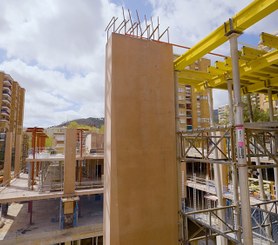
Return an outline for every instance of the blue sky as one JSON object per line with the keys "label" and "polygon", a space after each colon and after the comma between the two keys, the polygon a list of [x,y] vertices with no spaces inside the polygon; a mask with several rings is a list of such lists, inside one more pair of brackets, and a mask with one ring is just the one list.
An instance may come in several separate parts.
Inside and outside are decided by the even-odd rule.
{"label": "blue sky", "polygon": [[[127,9],[131,10],[134,19],[137,8],[141,19],[146,15],[148,19],[152,16],[155,22],[159,15],[162,30],[170,26],[170,41],[181,45],[192,46],[203,38],[229,18],[253,0],[227,0],[223,1],[215,0],[91,0],[26,0],[22,1],[14,0],[0,0],[1,13],[0,18],[0,69],[8,73],[26,89],[26,96],[24,126],[41,126],[45,127],[58,124],[64,121],[78,118],[95,117],[104,117],[105,56],[106,33],[103,31],[113,15],[122,19],[122,5],[127,15]],[[239,39],[240,43],[246,43],[256,47],[259,40],[259,35],[261,31],[273,33],[278,31],[277,13],[274,13],[245,32]],[[221,92],[217,92],[214,98],[215,107],[225,103],[226,96]],[[220,46],[216,51],[223,54],[229,55],[229,45]]]}

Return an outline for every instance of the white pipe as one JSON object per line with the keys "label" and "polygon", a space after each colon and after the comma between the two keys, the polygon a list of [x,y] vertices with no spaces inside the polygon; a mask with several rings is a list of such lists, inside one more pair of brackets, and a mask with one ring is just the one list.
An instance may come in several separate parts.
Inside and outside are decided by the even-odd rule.
{"label": "white pipe", "polygon": [[[233,202],[236,207],[234,210],[234,215],[235,229],[238,230],[237,235],[237,239],[240,240],[241,240],[241,233],[239,228],[240,224],[240,219],[239,214],[240,216],[239,207],[239,203],[238,184],[238,174],[237,167],[234,163],[232,166],[232,174],[233,194]],[[229,100],[229,116],[230,122],[233,126],[234,124],[234,114],[233,101],[232,80],[230,79],[228,80],[227,81],[228,90]],[[233,147],[233,142],[231,142],[231,147]]]}
{"label": "white pipe", "polygon": [[248,181],[248,173],[246,157],[246,152],[244,138],[245,133],[244,131],[243,108],[241,99],[240,86],[239,61],[238,52],[237,34],[231,34],[229,37],[231,57],[232,59],[232,67],[234,95],[236,112],[235,113],[236,140],[237,150],[238,165],[239,179],[240,195],[241,207],[242,225],[243,237],[243,244],[248,245],[253,245],[253,240],[251,218],[251,213],[249,192]]}

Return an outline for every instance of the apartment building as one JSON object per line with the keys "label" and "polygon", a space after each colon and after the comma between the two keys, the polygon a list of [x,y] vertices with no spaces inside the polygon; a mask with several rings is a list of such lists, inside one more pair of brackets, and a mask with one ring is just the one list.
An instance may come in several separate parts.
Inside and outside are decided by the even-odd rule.
{"label": "apartment building", "polygon": [[[2,182],[4,173],[3,174],[3,170],[5,162],[9,165],[11,161],[11,167],[15,169],[15,172],[20,170],[15,167],[15,165],[20,168],[21,156],[20,150],[23,127],[24,103],[25,93],[25,89],[20,86],[10,75],[0,71],[0,182]],[[8,134],[9,139],[7,139],[7,132]],[[8,145],[7,142],[12,142]],[[11,178],[8,175],[7,178]],[[15,150],[17,147],[17,151]]]}
{"label": "apartment building", "polygon": [[[196,92],[193,86],[187,85],[179,84],[178,89],[178,95],[179,117],[179,127],[181,131],[191,130],[195,128],[203,128],[208,127],[210,122],[209,120],[208,97],[206,91]],[[191,65],[186,68],[187,69],[201,71],[206,71],[210,64],[210,60],[203,58],[198,60]]]}
{"label": "apartment building", "polygon": [[218,118],[219,124],[225,124],[227,123],[229,118],[228,119],[229,111],[229,105],[228,104],[218,107]]}
{"label": "apartment building", "polygon": [[20,86],[18,82],[14,81],[11,76],[0,71],[0,92],[0,107],[1,111],[0,120],[0,131],[3,132],[9,131],[15,133],[21,134],[23,127],[24,103],[25,93],[25,89]]}

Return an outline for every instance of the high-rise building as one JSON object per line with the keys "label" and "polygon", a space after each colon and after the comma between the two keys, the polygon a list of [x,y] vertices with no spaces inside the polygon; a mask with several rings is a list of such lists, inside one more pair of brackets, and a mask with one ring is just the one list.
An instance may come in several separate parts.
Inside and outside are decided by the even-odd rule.
{"label": "high-rise building", "polygon": [[218,120],[220,124],[227,124],[229,119],[229,105],[225,104],[227,105],[220,106],[218,109]]}
{"label": "high-rise building", "polygon": [[19,134],[21,134],[23,126],[24,105],[25,89],[20,86],[11,76],[5,73],[0,71],[0,108],[1,112],[0,117],[0,132],[4,133],[7,131]]}
{"label": "high-rise building", "polygon": [[[23,125],[24,103],[25,89],[20,86],[10,75],[0,71],[0,182],[4,175],[3,170],[5,163],[14,168],[15,174],[18,173],[20,166],[22,162],[20,150],[21,141]],[[5,176],[9,179],[11,177]]]}
{"label": "high-rise building", "polygon": [[[191,130],[195,128],[203,128],[208,127],[210,122],[209,120],[208,97],[206,91],[196,92],[193,86],[187,85],[179,84],[178,91],[178,95],[179,117],[179,129],[183,131],[187,130]],[[210,64],[210,60],[203,58],[191,65],[186,68],[190,70],[206,71]]]}

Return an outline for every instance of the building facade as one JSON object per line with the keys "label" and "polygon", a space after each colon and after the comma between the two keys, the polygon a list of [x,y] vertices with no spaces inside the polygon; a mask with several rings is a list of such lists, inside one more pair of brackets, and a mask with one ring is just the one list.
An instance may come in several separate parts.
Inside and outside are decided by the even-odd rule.
{"label": "building facade", "polygon": [[21,140],[23,128],[24,104],[25,93],[25,89],[20,86],[10,75],[0,71],[0,182],[5,181],[6,179],[10,180],[10,176],[7,175],[5,179],[3,169],[5,164],[11,167],[14,171],[14,176],[18,172],[22,162],[21,155]]}
{"label": "building facade", "polygon": [[[210,118],[209,112],[207,91],[196,92],[193,86],[189,85],[179,84],[178,87],[178,96],[179,118],[179,130],[184,131],[191,130],[197,128],[204,128],[209,127],[210,122],[209,118]],[[210,64],[210,60],[203,58],[186,68],[187,69],[201,71],[206,71]]]}
{"label": "building facade", "polygon": [[22,133],[23,125],[24,107],[25,89],[20,86],[18,82],[14,81],[12,77],[5,73],[0,71],[0,107],[1,111],[0,118],[0,130],[2,133],[8,131],[15,133],[20,134]]}

